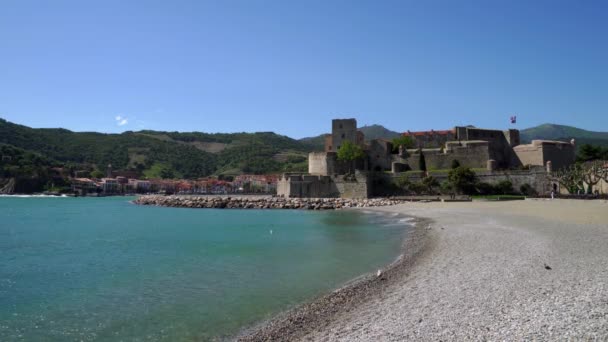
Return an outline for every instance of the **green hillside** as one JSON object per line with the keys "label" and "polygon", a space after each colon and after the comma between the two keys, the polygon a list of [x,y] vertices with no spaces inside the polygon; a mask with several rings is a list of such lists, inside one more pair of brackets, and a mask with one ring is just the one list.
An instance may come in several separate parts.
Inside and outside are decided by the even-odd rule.
{"label": "green hillside", "polygon": [[394,131],[388,129],[381,125],[373,124],[375,125],[367,125],[358,129],[363,132],[367,141],[381,138],[391,140],[401,135],[401,133]]}
{"label": "green hillside", "polygon": [[147,131],[135,132],[125,132],[121,134],[106,134],[90,132],[74,132],[63,129],[36,129],[16,124],[0,119],[0,142],[40,156],[58,165],[79,165],[104,170],[106,165],[111,164],[114,169],[135,170],[145,174],[153,174],[160,169],[166,176],[194,178],[217,174],[262,173],[289,171],[301,171],[306,169],[306,153],[311,150],[310,146],[293,139],[270,132],[253,133],[211,134],[195,132],[187,133]]}
{"label": "green hillside", "polygon": [[[373,124],[375,125],[368,125],[358,128],[364,135],[366,141],[382,138],[392,140],[392,139],[401,135],[401,133],[390,130],[381,125]],[[301,142],[307,145],[314,150],[323,151],[325,142],[324,138],[324,134],[318,136],[312,137],[303,138],[299,140]]]}
{"label": "green hillside", "polygon": [[595,145],[608,146],[608,132],[598,132],[590,131],[570,126],[551,124],[544,124],[538,126],[526,129],[520,131],[520,135],[522,143],[528,143],[532,140],[536,139],[559,140],[568,141],[573,138],[577,141],[577,145],[580,146],[583,144],[591,144]]}

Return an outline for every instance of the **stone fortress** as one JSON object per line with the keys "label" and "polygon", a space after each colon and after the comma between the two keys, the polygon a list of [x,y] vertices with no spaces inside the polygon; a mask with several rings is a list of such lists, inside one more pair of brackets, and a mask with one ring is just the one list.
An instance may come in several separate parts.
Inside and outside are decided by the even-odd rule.
{"label": "stone fortress", "polygon": [[[398,148],[396,152],[391,141],[383,139],[376,139],[366,142],[363,133],[357,130],[357,123],[355,119],[333,119],[332,124],[332,133],[325,136],[325,147],[323,152],[311,152],[308,158],[309,174],[284,174],[277,185],[277,195],[285,197],[358,197],[365,198],[374,194],[369,174],[388,171],[394,176],[402,172],[420,170],[423,158],[428,171],[443,170],[449,169],[455,160],[460,164],[474,169],[482,181],[495,182],[505,179],[511,180],[515,185],[525,182],[534,186],[539,193],[547,191],[551,185],[546,183],[546,172],[568,166],[575,161],[575,149],[574,140],[568,143],[559,141],[534,140],[529,144],[520,144],[519,130],[511,129],[505,131],[477,128],[472,126],[456,127],[451,130],[414,132],[406,132],[402,134],[411,138],[415,148],[408,149]],[[346,140],[359,146],[365,151],[365,158],[356,162],[354,175],[346,176],[350,165],[338,160],[337,151]],[[414,176],[421,177],[421,172]]]}

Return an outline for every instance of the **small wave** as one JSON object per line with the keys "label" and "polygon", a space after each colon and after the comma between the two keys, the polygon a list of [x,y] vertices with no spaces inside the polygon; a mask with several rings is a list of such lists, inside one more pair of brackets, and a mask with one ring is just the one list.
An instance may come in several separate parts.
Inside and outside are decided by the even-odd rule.
{"label": "small wave", "polygon": [[403,222],[395,222],[391,223],[383,224],[384,227],[390,227],[403,226]]}

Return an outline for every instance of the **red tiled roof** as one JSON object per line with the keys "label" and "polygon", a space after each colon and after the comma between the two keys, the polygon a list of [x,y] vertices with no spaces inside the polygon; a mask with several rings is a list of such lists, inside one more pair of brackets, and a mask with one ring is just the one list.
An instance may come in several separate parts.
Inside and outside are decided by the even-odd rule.
{"label": "red tiled roof", "polygon": [[413,132],[409,131],[402,134],[405,136],[414,136],[433,135],[444,135],[453,134],[455,130],[440,130],[434,131],[436,130],[433,130],[429,131],[419,131]]}

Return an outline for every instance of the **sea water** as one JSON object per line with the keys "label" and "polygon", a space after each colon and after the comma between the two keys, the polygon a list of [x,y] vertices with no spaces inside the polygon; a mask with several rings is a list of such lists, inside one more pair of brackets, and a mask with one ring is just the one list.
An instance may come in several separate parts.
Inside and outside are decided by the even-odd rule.
{"label": "sea water", "polygon": [[393,261],[398,255],[406,226],[392,218],[352,211],[329,211],[194,209],[139,206],[130,203],[131,198],[25,198],[1,197],[0,202],[0,341],[117,341],[182,341],[219,339],[236,334],[239,330],[329,291],[362,274],[373,271]]}

